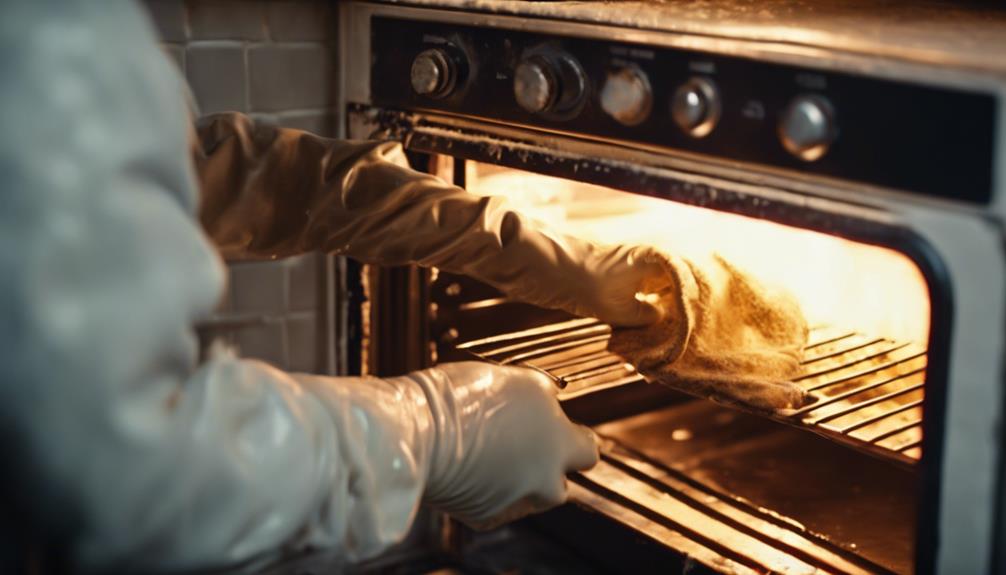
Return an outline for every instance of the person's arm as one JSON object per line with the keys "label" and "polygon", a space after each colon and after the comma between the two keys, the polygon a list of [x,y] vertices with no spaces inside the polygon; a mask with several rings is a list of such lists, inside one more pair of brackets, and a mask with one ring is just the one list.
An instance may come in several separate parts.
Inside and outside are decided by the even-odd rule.
{"label": "person's arm", "polygon": [[[52,537],[65,542],[76,568],[136,572],[227,566],[309,546],[331,548],[349,559],[373,555],[405,534],[422,497],[475,524],[562,500],[564,471],[592,464],[597,455],[589,434],[565,420],[542,378],[525,370],[459,363],[388,380],[291,375],[259,362],[223,356],[197,366],[194,323],[211,312],[222,293],[223,265],[196,221],[197,195],[189,153],[182,81],[156,45],[148,23],[133,3],[43,2],[6,6],[0,32],[0,204],[0,439],[23,457],[8,461],[3,485],[5,501],[18,503]],[[527,412],[534,418],[529,426],[513,424]],[[499,465],[499,453],[514,459]]]}
{"label": "person's arm", "polygon": [[[417,263],[475,277],[520,300],[642,330],[617,330],[609,347],[652,378],[681,386],[686,379],[702,383],[691,391],[772,410],[801,406],[807,393],[788,380],[798,373],[801,350],[806,341],[806,325],[797,303],[781,291],[763,288],[753,277],[719,258],[693,262],[646,246],[601,246],[555,232],[513,210],[504,197],[480,197],[408,168],[400,145],[389,142],[355,142],[321,138],[301,131],[257,125],[241,114],[220,114],[202,120],[196,154],[203,191],[201,219],[214,240],[232,257],[275,257],[315,250],[343,253],[370,262],[389,264]],[[640,291],[650,297],[637,300]]]}
{"label": "person's arm", "polygon": [[646,325],[661,317],[657,307],[634,298],[637,292],[654,288],[653,283],[668,284],[664,265],[648,248],[598,245],[554,232],[516,212],[503,197],[480,197],[408,168],[400,145],[392,142],[346,141],[319,137],[302,131],[258,125],[242,114],[227,113],[201,119],[194,153],[202,191],[200,221],[227,258],[281,257],[311,251],[342,253],[364,261],[391,265],[413,263],[468,275],[497,287],[510,296],[537,305],[595,317],[616,325]]}

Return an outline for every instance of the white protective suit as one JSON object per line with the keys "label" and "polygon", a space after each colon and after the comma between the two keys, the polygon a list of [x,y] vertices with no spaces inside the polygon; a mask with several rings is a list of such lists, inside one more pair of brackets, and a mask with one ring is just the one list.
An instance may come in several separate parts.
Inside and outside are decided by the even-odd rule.
{"label": "white protective suit", "polygon": [[[402,537],[423,500],[473,523],[489,523],[558,503],[565,495],[564,472],[591,466],[598,456],[590,432],[565,420],[544,378],[527,370],[474,363],[447,365],[397,378],[332,378],[284,373],[260,362],[221,356],[198,366],[193,324],[211,312],[223,291],[224,267],[196,217],[200,206],[183,82],[159,49],[141,9],[125,1],[43,0],[4,4],[0,21],[0,277],[0,413],[8,463],[3,497],[18,503],[49,535],[67,543],[72,563],[87,569],[141,572],[231,565],[310,545],[340,550],[349,558],[369,557]],[[660,314],[632,297],[655,268],[625,248],[603,248],[538,231],[499,200],[479,198],[398,166],[400,150],[392,144],[334,142],[294,131],[259,129],[233,114],[207,123],[194,149],[207,195],[202,201],[203,224],[228,255],[273,256],[324,248],[375,262],[418,262],[476,276],[528,301],[625,324],[644,324]],[[240,178],[236,185],[214,186],[215,178]]]}

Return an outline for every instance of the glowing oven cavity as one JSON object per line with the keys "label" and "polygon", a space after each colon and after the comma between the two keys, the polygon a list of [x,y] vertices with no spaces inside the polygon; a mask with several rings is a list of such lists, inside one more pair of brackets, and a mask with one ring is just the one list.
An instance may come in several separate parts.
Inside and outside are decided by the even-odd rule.
{"label": "glowing oven cavity", "polygon": [[783,287],[796,296],[813,331],[804,358],[804,373],[797,379],[820,400],[792,415],[803,421],[917,461],[921,454],[921,408],[926,361],[925,348],[929,330],[929,298],[924,278],[912,261],[896,251],[765,221],[623,192],[587,184],[483,164],[468,163],[467,187],[476,194],[508,196],[522,211],[560,231],[602,243],[646,244],[699,260],[714,252],[754,274],[764,283]]}
{"label": "glowing oven cavity", "polygon": [[[922,415],[930,315],[929,295],[923,275],[909,258],[897,251],[761,220],[475,162],[466,163],[466,187],[475,194],[508,196],[523,212],[563,232],[602,243],[649,244],[687,257],[700,258],[716,253],[753,274],[764,283],[785,288],[797,297],[812,329],[797,382],[818,398],[813,405],[786,413],[749,415],[702,401],[679,403],[606,422],[594,428],[610,442],[603,465],[577,480],[592,489],[613,489],[632,501],[651,487],[631,488],[624,477],[654,462],[663,467],[639,475],[648,485],[672,483],[698,481],[716,495],[695,500],[674,486],[660,496],[700,512],[684,529],[703,524],[709,497],[721,497],[728,508],[739,499],[763,512],[785,518],[797,532],[811,534],[866,561],[862,564],[808,563],[853,572],[912,570],[918,462],[922,454]],[[460,348],[492,361],[532,365],[565,379],[569,385],[559,397],[572,398],[644,381],[634,369],[605,349],[610,327],[591,319],[565,319],[527,329],[515,330],[461,343]],[[766,537],[740,528],[717,553],[746,565],[774,570],[799,559],[787,556],[780,564],[739,551],[745,544],[761,545]],[[667,514],[673,528],[681,515]],[[652,512],[652,506],[640,500],[637,504]]]}

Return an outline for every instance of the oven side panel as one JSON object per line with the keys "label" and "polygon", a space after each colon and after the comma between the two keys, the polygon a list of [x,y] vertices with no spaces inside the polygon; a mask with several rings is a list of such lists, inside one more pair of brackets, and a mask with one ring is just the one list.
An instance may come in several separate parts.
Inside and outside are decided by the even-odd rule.
{"label": "oven side panel", "polygon": [[[345,111],[349,104],[369,104],[371,100],[370,95],[370,73],[369,56],[371,52],[370,11],[366,5],[354,2],[341,2],[339,6],[338,22],[339,32],[339,61],[336,92],[340,110]],[[346,114],[339,115],[340,122],[339,133],[346,137],[352,137]]]}
{"label": "oven side panel", "polygon": [[[997,221],[942,211],[914,210],[905,215],[913,228],[924,234],[945,266],[952,292],[953,321],[949,328],[950,352],[946,390],[938,391],[946,397],[942,422],[927,422],[943,428],[942,461],[938,474],[930,474],[930,478],[939,482],[940,499],[938,504],[939,526],[935,556],[938,573],[993,573],[991,562],[998,541],[994,531],[998,520],[995,502],[1000,500],[999,470],[1001,463],[1001,430],[1004,401],[1004,359],[1006,355],[1006,266],[1003,230]],[[924,500],[923,505],[937,505]]]}

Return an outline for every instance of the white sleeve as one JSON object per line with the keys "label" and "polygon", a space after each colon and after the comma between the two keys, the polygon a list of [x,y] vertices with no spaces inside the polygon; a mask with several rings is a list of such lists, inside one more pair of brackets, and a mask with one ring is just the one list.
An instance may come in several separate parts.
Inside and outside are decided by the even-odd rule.
{"label": "white sleeve", "polygon": [[67,535],[76,560],[84,566],[117,572],[217,566],[255,559],[294,546],[313,544],[342,550],[350,558],[373,554],[402,537],[411,522],[426,477],[412,437],[428,415],[399,406],[422,406],[422,401],[401,402],[403,390],[381,381],[336,381],[342,402],[327,406],[292,376],[255,362],[223,357],[198,367],[193,322],[211,311],[223,290],[222,264],[195,220],[197,196],[191,165],[182,80],[162,54],[140,9],[128,2],[42,2],[5,4],[0,22],[0,243],[0,415],[4,443],[21,449],[11,492],[49,532]]}

